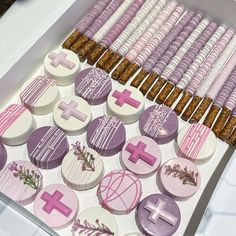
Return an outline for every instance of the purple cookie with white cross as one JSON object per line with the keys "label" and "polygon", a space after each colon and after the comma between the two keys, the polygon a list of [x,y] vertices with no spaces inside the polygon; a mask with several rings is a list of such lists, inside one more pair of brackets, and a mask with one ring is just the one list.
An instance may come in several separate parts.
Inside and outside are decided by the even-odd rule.
{"label": "purple cookie with white cross", "polygon": [[152,194],[143,199],[139,205],[136,210],[136,222],[138,227],[140,231],[146,235],[153,236],[169,236],[174,234],[177,230],[180,224],[181,219],[181,215],[180,210],[176,202],[171,198],[163,194]]}
{"label": "purple cookie with white cross", "polygon": [[36,216],[50,227],[54,229],[60,229],[64,228],[72,223],[76,216],[78,212],[79,206],[78,200],[75,192],[66,186],[61,184],[51,184],[42,189],[38,194],[35,200],[34,207],[34,211]]}
{"label": "purple cookie with white cross", "polygon": [[1,142],[0,145],[0,170],[2,170],[6,163],[7,159],[7,153],[5,148],[3,144]]}
{"label": "purple cookie with white cross", "polygon": [[61,165],[63,159],[69,150],[69,145],[67,139],[67,138],[64,132],[56,127],[46,126],[45,126],[35,130],[30,136],[27,143],[28,156],[32,163],[38,167],[44,169],[50,169],[55,168]]}
{"label": "purple cookie with white cross", "polygon": [[139,176],[142,177],[148,176],[156,171],[160,165],[161,161],[161,151],[158,145],[155,141],[148,137],[144,136],[137,136],[128,140],[123,147],[122,150],[120,158],[121,164],[130,171]]}
{"label": "purple cookie with white cross", "polygon": [[145,105],[143,94],[137,89],[133,87],[129,86],[121,86],[112,90],[108,96],[107,101],[107,113],[111,115],[113,115],[119,118],[122,122],[127,123],[132,123],[138,120],[140,116],[144,109]]}
{"label": "purple cookie with white cross", "polygon": [[100,155],[107,156],[113,155],[121,151],[122,148],[126,140],[126,133],[124,125],[119,119],[113,116],[108,116],[104,115],[93,120],[89,125],[87,131],[87,135],[86,139],[87,139],[88,146],[97,151]]}
{"label": "purple cookie with white cross", "polygon": [[110,92],[112,88],[112,83],[109,74],[103,70],[102,70],[98,68],[88,68],[86,69],[81,71],[77,76],[75,82],[75,94],[83,98],[91,105],[97,105],[103,103],[107,100],[107,97]]}
{"label": "purple cookie with white cross", "polygon": [[58,49],[52,51],[47,54],[44,60],[44,68],[45,74],[49,76],[50,78],[55,80],[57,85],[63,85],[61,86],[69,85],[73,83],[78,72],[79,72],[80,66],[80,62],[78,56],[73,52],[69,50],[65,49]]}
{"label": "purple cookie with white cross", "polygon": [[86,129],[89,123],[92,118],[92,114],[91,109],[88,103],[82,98],[75,96],[71,96],[69,97],[65,97],[60,100],[55,106],[53,112],[53,119],[55,124],[61,129],[65,132],[70,135],[77,135],[83,133]]}
{"label": "purple cookie with white cross", "polygon": [[178,129],[178,118],[175,112],[170,108],[164,105],[153,105],[145,110],[142,114],[139,121],[139,128],[142,135],[147,136],[151,138],[157,142],[159,144],[163,144],[167,143],[171,141],[177,137]]}

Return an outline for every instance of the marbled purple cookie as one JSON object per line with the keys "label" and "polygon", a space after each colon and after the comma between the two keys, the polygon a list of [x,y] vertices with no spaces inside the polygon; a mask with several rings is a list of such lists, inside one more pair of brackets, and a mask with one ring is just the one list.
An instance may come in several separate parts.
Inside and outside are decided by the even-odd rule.
{"label": "marbled purple cookie", "polygon": [[142,114],[139,121],[139,128],[142,135],[147,136],[151,138],[160,144],[164,144],[169,142],[176,138],[178,130],[178,118],[175,112],[170,108],[164,105],[153,105],[145,110]]}
{"label": "marbled purple cookie", "polygon": [[108,95],[112,88],[112,84],[111,80],[109,76],[105,71],[98,68],[88,68],[86,69],[81,71],[77,76],[75,80],[75,94],[83,98],[91,105],[97,105],[102,103],[106,101]]}
{"label": "marbled purple cookie", "polygon": [[181,214],[178,206],[175,201],[171,198],[163,194],[152,194],[143,199],[139,205],[136,210],[136,222],[139,229],[143,233],[148,236],[169,236],[174,234],[178,228],[180,224],[181,218]]}
{"label": "marbled purple cookie", "polygon": [[87,131],[87,142],[89,146],[90,147],[97,151],[98,153],[102,155],[107,156],[113,155],[119,152],[122,148],[126,140],[126,133],[125,128],[122,122],[117,118],[113,116],[108,116],[104,115],[93,120],[89,125]]}
{"label": "marbled purple cookie", "polygon": [[28,140],[27,145],[28,155],[32,163],[38,167],[44,169],[50,169],[58,167],[61,164],[64,157],[67,153],[69,149],[69,145],[67,139],[67,138],[63,131],[55,127],[48,126],[44,126],[34,131],[30,136]]}
{"label": "marbled purple cookie", "polygon": [[0,170],[2,170],[6,163],[7,157],[7,153],[5,148],[3,144],[0,143]]}

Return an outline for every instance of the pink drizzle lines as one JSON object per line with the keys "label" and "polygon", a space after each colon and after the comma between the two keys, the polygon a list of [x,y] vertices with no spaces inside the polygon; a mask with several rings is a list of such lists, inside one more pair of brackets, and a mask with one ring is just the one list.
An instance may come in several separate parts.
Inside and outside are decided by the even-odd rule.
{"label": "pink drizzle lines", "polygon": [[199,124],[194,124],[196,125],[191,125],[188,129],[181,142],[179,146],[179,150],[177,155],[180,157],[183,155],[189,157],[191,157],[191,159],[196,159],[201,149],[207,138],[210,133],[211,130],[207,127],[203,125]]}
{"label": "pink drizzle lines", "polygon": [[50,79],[45,76],[39,76],[26,87],[20,95],[21,102],[23,103],[31,112],[33,108],[32,107],[42,96],[51,86],[55,86],[55,81]]}
{"label": "pink drizzle lines", "polygon": [[1,113],[0,116],[0,136],[4,134],[9,127],[21,116],[21,114],[25,112],[26,110],[26,108],[20,105],[16,104],[11,104],[13,105],[8,106],[8,108]]}

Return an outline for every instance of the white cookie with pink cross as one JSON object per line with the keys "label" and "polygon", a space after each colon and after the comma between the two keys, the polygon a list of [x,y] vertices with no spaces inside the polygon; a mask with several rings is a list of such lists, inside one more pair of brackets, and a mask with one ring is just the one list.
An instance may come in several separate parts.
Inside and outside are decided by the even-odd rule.
{"label": "white cookie with pink cross", "polygon": [[92,118],[92,114],[91,109],[88,103],[83,99],[79,97],[75,96],[68,96],[70,97],[65,97],[60,100],[55,106],[53,112],[53,120],[56,125],[61,129],[68,134],[73,135],[77,135],[83,133],[86,129],[87,126]]}
{"label": "white cookie with pink cross", "polygon": [[133,87],[129,86],[119,86],[111,91],[107,99],[107,113],[115,116],[125,123],[132,123],[138,120],[140,116],[144,109],[145,105],[143,94],[137,89]]}
{"label": "white cookie with pink cross", "polygon": [[47,54],[44,60],[44,66],[45,74],[49,76],[50,78],[55,80],[57,85],[63,85],[61,86],[69,85],[73,83],[74,83],[75,78],[80,69],[80,62],[77,55],[73,52],[69,50],[65,49],[58,49],[52,51]]}

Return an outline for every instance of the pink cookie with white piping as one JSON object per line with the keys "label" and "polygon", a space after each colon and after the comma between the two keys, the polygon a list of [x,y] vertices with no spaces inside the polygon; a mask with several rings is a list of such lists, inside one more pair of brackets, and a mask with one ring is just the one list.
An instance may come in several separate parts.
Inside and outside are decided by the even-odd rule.
{"label": "pink cookie with white piping", "polygon": [[0,191],[13,200],[21,205],[25,205],[29,204],[33,202],[37,194],[41,189],[43,185],[43,177],[39,169],[29,162],[27,161],[14,161],[5,166],[3,170],[0,173]]}
{"label": "pink cookie with white piping", "polygon": [[177,137],[177,142],[176,140],[177,148],[176,146],[177,154],[180,157],[186,158],[193,161],[198,164],[204,163],[206,162],[212,157],[216,150],[217,140],[215,135],[211,130],[211,129],[201,124],[193,124],[185,126],[183,129],[181,129]]}
{"label": "pink cookie with white piping", "polygon": [[61,229],[67,226],[72,223],[76,216],[79,208],[77,196],[76,196],[75,192],[66,186],[61,184],[51,184],[42,189],[38,194],[35,200],[34,207],[34,211],[36,216],[50,227],[54,229]]}
{"label": "pink cookie with white piping", "polygon": [[98,187],[97,191],[97,195],[101,206],[115,214],[127,214],[133,210],[137,205],[141,199],[142,191],[142,186],[140,180],[132,173],[126,170],[113,170],[106,175],[101,181]]}
{"label": "pink cookie with white piping", "polygon": [[78,72],[79,72],[80,66],[80,62],[78,56],[73,52],[69,50],[65,49],[57,49],[52,51],[47,54],[44,60],[44,66],[45,74],[49,76],[50,78],[55,80],[57,85],[63,85],[61,86],[69,85],[73,83]]}
{"label": "pink cookie with white piping", "polygon": [[160,178],[162,184],[166,190],[168,192],[172,195],[177,197],[184,198],[190,197],[196,193],[200,186],[201,180],[200,172],[199,171],[196,165],[192,162],[184,158],[175,158],[166,162],[162,167],[160,173],[160,177],[158,174],[156,178]]}
{"label": "pink cookie with white piping", "polygon": [[148,137],[144,136],[137,136],[128,140],[123,147],[120,158],[121,163],[130,171],[142,177],[148,176],[156,171],[160,165],[161,161],[161,151],[158,145],[155,141]]}
{"label": "pink cookie with white piping", "polygon": [[140,116],[144,109],[145,104],[143,94],[137,89],[133,87],[129,86],[121,86],[112,90],[108,96],[107,101],[107,113],[115,116],[125,123],[132,123],[138,120]]}

